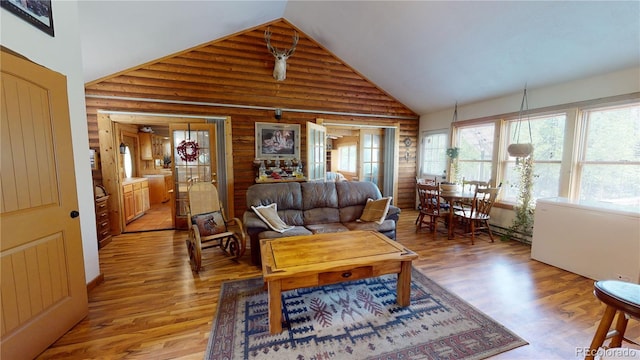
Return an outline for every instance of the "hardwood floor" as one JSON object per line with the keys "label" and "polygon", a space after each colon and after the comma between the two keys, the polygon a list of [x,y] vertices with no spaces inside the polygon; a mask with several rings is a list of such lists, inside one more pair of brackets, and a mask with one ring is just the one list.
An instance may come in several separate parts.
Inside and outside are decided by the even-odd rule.
{"label": "hardwood floor", "polygon": [[171,213],[171,204],[168,202],[151,205],[150,209],[146,211],[144,215],[126,225],[125,232],[138,232],[142,231],[165,230],[174,228]]}
{"label": "hardwood floor", "polygon": [[[162,231],[127,234],[115,237],[112,242],[100,251],[100,266],[106,280],[89,294],[89,315],[42,354],[38,359],[121,359],[202,359],[217,305],[221,283],[226,280],[259,276],[259,269],[251,265],[249,250],[238,264],[215,249],[206,250],[203,257],[204,270],[194,275],[189,267],[185,244],[186,232]],[[473,246],[468,237],[459,236],[449,241],[443,228],[433,236],[427,229],[416,232],[414,224],[417,211],[402,211],[397,240],[420,255],[414,266],[441,285],[470,303],[525,339],[530,344],[496,356],[493,359],[579,359],[575,350],[589,345],[604,308],[592,293],[594,281],[530,259],[530,247],[517,242],[490,242],[487,235],[480,235]],[[626,335],[637,342],[640,338],[640,325],[632,318]]]}

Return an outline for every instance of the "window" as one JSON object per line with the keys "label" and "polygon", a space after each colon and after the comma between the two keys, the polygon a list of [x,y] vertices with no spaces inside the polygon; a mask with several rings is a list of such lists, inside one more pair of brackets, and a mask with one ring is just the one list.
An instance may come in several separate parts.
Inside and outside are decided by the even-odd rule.
{"label": "window", "polygon": [[125,149],[124,158],[124,166],[125,178],[131,178],[133,175],[133,163],[131,151],[129,145],[126,145]]}
{"label": "window", "polygon": [[[594,201],[619,204],[640,212],[640,129],[640,102],[637,97],[632,99],[627,95],[602,100],[586,101],[581,103],[555,107],[538,113],[534,110],[530,112],[531,135],[534,146],[534,177],[533,198],[563,197],[575,200]],[[521,122],[519,140],[513,138],[519,121],[516,117],[503,119],[500,115],[484,120],[467,120],[454,123],[452,146],[459,148],[457,176],[455,180],[490,180],[496,184],[503,184],[499,201],[516,204],[519,179],[515,167],[516,159],[509,156],[506,150],[510,143],[529,143],[529,124],[526,119]],[[425,133],[421,151],[421,175],[434,171],[439,167],[437,154],[440,138],[435,130],[433,134]]]}
{"label": "window", "polygon": [[363,170],[362,175],[362,181],[369,181],[379,185],[382,179],[382,175],[380,171],[382,167],[381,162],[381,155],[382,151],[381,136],[380,134],[363,130],[361,131],[362,143],[362,166]]}
{"label": "window", "polygon": [[565,113],[534,117],[521,120],[518,132],[518,119],[508,120],[505,125],[505,133],[510,136],[503,138],[504,154],[505,158],[502,165],[502,176],[503,186],[501,192],[501,200],[516,203],[519,180],[519,173],[515,170],[516,159],[508,155],[506,148],[511,143],[526,143],[530,141],[529,132],[529,123],[531,127],[531,137],[534,148],[533,158],[534,162],[534,174],[533,199],[559,196],[560,173],[563,151],[566,117]]}
{"label": "window", "polygon": [[582,200],[594,200],[629,205],[640,206],[640,150],[640,102],[630,105],[620,106],[587,110],[582,113],[583,129],[581,136],[582,145],[579,152],[580,156],[578,164],[580,177],[578,193],[578,198]]}
{"label": "window", "polygon": [[443,130],[439,131],[424,132],[421,143],[422,147],[421,151],[421,160],[422,158],[420,173],[420,177],[426,177],[441,176],[446,171],[447,163],[446,151],[448,139],[448,130]]}
{"label": "window", "polygon": [[357,147],[354,143],[353,145],[343,146],[339,147],[339,170],[349,172],[356,172],[357,156]]}
{"label": "window", "polygon": [[470,180],[481,180],[486,181],[492,179],[492,165],[494,145],[494,139],[495,127],[494,122],[461,127],[457,128],[455,146],[459,148],[458,167],[456,178],[459,182],[464,178]]}

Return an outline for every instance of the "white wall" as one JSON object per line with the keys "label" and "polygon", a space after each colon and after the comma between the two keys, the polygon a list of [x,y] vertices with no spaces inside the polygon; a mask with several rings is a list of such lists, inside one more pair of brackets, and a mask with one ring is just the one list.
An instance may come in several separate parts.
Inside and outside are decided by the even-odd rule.
{"label": "white wall", "polygon": [[87,283],[98,277],[100,272],[98,254],[92,177],[89,159],[89,146],[83,77],[77,0],[54,1],[52,7],[55,38],[50,36],[4,9],[0,9],[0,43],[5,47],[24,56],[34,62],[67,76],[68,95],[77,188],[85,267],[85,274]]}
{"label": "white wall", "polygon": [[[640,67],[628,69],[542,88],[527,88],[527,97],[529,109],[533,109],[582,101],[640,92]],[[475,103],[458,105],[458,121],[518,112],[522,101],[522,90],[520,92],[506,96]],[[453,103],[451,108],[438,112],[421,115],[419,127],[420,131],[449,128],[453,115],[454,108]]]}

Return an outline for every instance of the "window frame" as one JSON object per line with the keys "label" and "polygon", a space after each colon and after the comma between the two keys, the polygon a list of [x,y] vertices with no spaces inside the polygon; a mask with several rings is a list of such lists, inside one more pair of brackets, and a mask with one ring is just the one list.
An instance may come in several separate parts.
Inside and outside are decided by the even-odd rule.
{"label": "window frame", "polygon": [[[586,126],[584,118],[584,112],[608,108],[640,105],[640,93],[636,92],[622,95],[532,109],[528,111],[530,117],[548,116],[552,114],[565,114],[565,121],[564,134],[560,164],[560,176],[557,196],[575,201],[580,199],[580,185],[582,173],[581,159],[584,143],[583,132]],[[506,122],[511,121],[518,116],[518,111],[510,113],[453,122],[449,129],[449,147],[456,147],[459,129],[466,127],[493,123],[495,127],[491,177],[492,184],[501,184],[505,179],[505,172],[504,168],[507,164],[508,155],[506,151],[511,136],[507,132]],[[416,173],[420,176],[424,175],[423,164],[425,157],[424,150],[421,143],[419,169]],[[500,196],[497,202],[498,207],[513,209],[514,201],[505,201]],[[440,131],[441,130],[434,129],[422,131],[421,140],[427,134]],[[628,163],[632,165],[640,165],[640,161]],[[547,160],[535,160],[541,163]],[[554,159],[550,162],[558,163]]]}
{"label": "window frame", "polygon": [[[471,180],[478,180],[485,181],[490,180],[493,185],[501,183],[496,181],[498,172],[498,162],[500,149],[499,142],[501,134],[501,118],[492,118],[487,120],[475,120],[455,122],[452,124],[451,147],[460,147],[459,133],[461,129],[468,128],[493,125],[493,142],[490,160],[462,160],[462,162],[469,163],[490,163],[490,177],[483,179],[468,179]],[[462,181],[464,177],[460,174],[456,174],[458,181]],[[461,160],[459,156],[458,163],[460,164]],[[454,179],[448,179],[451,181],[456,180]],[[450,178],[450,174],[447,175]]]}
{"label": "window frame", "polygon": [[[448,161],[446,154],[446,150],[450,145],[451,141],[450,132],[451,131],[447,128],[435,130],[423,131],[420,138],[420,164],[418,174],[418,178],[424,178],[436,176],[445,178],[447,173]],[[441,172],[437,174],[433,174],[425,172],[425,163],[427,156],[425,153],[426,141],[428,137],[433,136],[440,136],[441,134],[445,139],[445,143],[441,156],[443,164],[443,168]]]}
{"label": "window frame", "polygon": [[[572,168],[575,175],[570,188],[571,199],[579,201],[582,197],[581,189],[583,182],[583,176],[586,165],[625,166],[640,166],[640,160],[591,160],[586,159],[588,143],[589,118],[589,114],[596,111],[612,110],[617,108],[632,107],[636,106],[640,108],[640,98],[633,101],[628,101],[604,103],[591,106],[580,107],[577,118],[578,118],[575,152],[576,151],[575,161]],[[590,202],[595,200],[586,200]]]}
{"label": "window frame", "polygon": [[[534,156],[534,170],[536,164],[559,164],[558,187],[556,197],[559,197],[562,192],[563,164],[565,160],[567,131],[569,121],[571,121],[569,111],[552,111],[550,112],[539,112],[528,114],[525,118],[521,119],[517,116],[506,117],[501,120],[501,131],[500,142],[501,150],[500,163],[498,166],[499,179],[505,189],[509,186],[516,185],[508,183],[508,178],[507,173],[509,169],[515,166],[517,159],[510,156],[507,150],[508,146],[514,142],[511,133],[511,126],[517,124],[519,120],[522,122],[520,132],[528,132],[528,126],[527,121],[535,121],[542,120],[557,116],[564,116],[564,126],[563,135],[561,141],[561,155],[558,160],[541,160]],[[502,190],[500,199],[502,203],[513,205],[517,204],[517,198],[506,198],[507,191]],[[529,137],[526,133],[520,136],[520,143],[526,143]],[[535,139],[530,139],[535,144]],[[534,155],[536,150],[534,147]]]}

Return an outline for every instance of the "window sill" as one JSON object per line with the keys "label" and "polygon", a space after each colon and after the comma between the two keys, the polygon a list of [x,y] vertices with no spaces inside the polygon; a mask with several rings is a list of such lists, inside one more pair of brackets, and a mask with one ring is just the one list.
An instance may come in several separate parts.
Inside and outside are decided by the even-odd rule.
{"label": "window sill", "polygon": [[501,202],[496,202],[494,205],[494,207],[504,209],[510,210],[514,210],[514,204]]}

